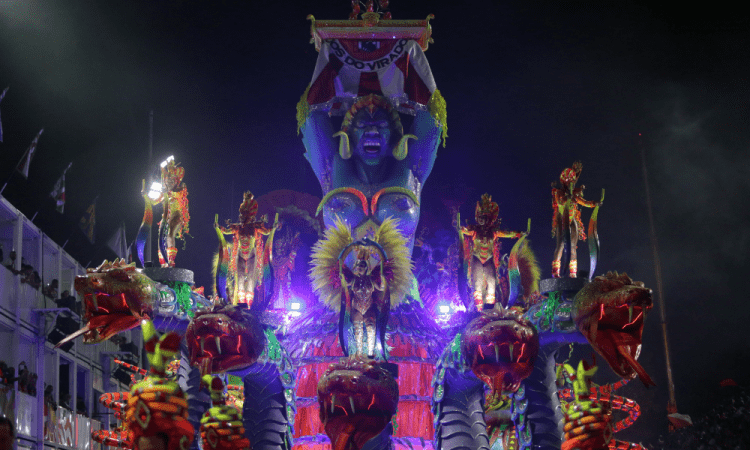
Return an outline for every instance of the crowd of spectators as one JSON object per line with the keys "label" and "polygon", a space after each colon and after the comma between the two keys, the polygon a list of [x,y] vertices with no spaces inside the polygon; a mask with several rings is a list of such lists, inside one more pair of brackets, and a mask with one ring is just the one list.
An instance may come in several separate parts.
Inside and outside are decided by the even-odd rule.
{"label": "crowd of spectators", "polygon": [[17,256],[15,250],[11,250],[6,260],[3,260],[3,265],[14,274],[21,276],[21,282],[29,285],[38,290],[42,287],[42,280],[37,270],[36,270],[22,258],[21,265],[21,269],[17,270],[15,267],[15,263]]}
{"label": "crowd of spectators", "polygon": [[59,281],[55,278],[48,284],[44,284],[37,270],[36,270],[22,258],[20,271],[16,269],[15,265],[17,257],[15,250],[11,250],[5,259],[3,259],[4,254],[2,244],[0,244],[0,260],[5,267],[14,274],[21,277],[21,282],[30,285],[35,289],[41,291],[44,296],[55,301],[58,307],[66,307],[80,315],[80,304],[77,304],[74,296],[67,290],[63,291],[58,299]]}

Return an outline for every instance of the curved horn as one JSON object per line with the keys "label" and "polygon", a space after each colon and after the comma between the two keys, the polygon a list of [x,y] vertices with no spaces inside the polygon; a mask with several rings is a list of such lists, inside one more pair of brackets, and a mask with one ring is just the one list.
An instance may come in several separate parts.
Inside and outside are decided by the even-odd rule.
{"label": "curved horn", "polygon": [[339,131],[332,136],[335,137],[340,137],[339,150],[339,154],[342,159],[347,159],[351,158],[352,154],[353,154],[351,149],[348,135],[343,131]]}
{"label": "curved horn", "polygon": [[398,145],[394,149],[392,154],[395,159],[400,161],[406,158],[408,154],[408,140],[411,139],[418,140],[417,136],[410,134],[404,134],[399,141]]}

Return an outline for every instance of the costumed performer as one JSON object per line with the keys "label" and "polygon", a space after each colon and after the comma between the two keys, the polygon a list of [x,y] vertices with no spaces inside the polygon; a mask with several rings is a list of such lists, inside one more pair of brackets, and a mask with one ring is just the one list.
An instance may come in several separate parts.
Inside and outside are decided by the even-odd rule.
{"label": "costumed performer", "polygon": [[552,205],[553,209],[552,236],[556,238],[556,245],[552,267],[552,274],[554,278],[561,278],[561,262],[565,244],[565,234],[569,232],[570,246],[569,277],[577,278],[577,246],[578,240],[585,241],[587,237],[581,218],[581,213],[577,205],[594,208],[603,202],[586,200],[582,197],[585,186],[575,187],[582,170],[582,162],[575,162],[572,167],[564,169],[560,176],[560,187],[556,187],[556,182],[552,182]]}
{"label": "costumed performer", "polygon": [[[373,239],[354,240],[351,228],[342,221],[337,221],[334,227],[327,229],[324,238],[316,243],[313,249],[310,277],[315,291],[326,304],[340,313],[339,330],[339,341],[345,355],[353,354],[376,357],[376,336],[380,336],[382,357],[386,358],[385,332],[391,308],[399,304],[407,293],[412,277],[412,268],[404,238],[398,230],[398,220],[387,218],[378,228]],[[352,264],[347,262],[347,257],[351,254],[356,255]],[[350,332],[354,335],[354,346],[350,342]]]}
{"label": "costumed performer", "polygon": [[486,192],[476,204],[475,213],[476,224],[460,226],[460,233],[464,238],[464,259],[468,263],[467,272],[467,278],[472,288],[475,305],[480,312],[484,307],[493,308],[496,302],[496,287],[498,283],[498,272],[500,268],[500,245],[497,239],[502,238],[512,238],[519,239],[529,232],[521,232],[505,231],[500,229],[499,208],[498,204],[492,201],[491,196]]}

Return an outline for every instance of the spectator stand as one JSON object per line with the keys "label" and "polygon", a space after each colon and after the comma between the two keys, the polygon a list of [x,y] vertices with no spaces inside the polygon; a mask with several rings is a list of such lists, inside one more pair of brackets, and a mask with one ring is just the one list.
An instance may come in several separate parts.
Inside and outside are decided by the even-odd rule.
{"label": "spectator stand", "polygon": [[[108,342],[97,345],[85,345],[75,341],[65,349],[54,349],[60,335],[80,328],[80,317],[75,311],[77,303],[73,297],[61,298],[49,298],[50,291],[42,288],[58,279],[57,291],[74,293],[73,284],[75,276],[85,274],[85,268],[75,260],[4,198],[0,196],[0,242],[4,247],[5,262],[9,260],[10,251],[15,250],[16,258],[11,268],[0,266],[0,344],[7,350],[0,353],[7,370],[14,371],[14,378],[19,378],[19,366],[28,370],[24,375],[25,383],[18,379],[9,379],[4,384],[0,374],[0,406],[8,417],[15,421],[17,432],[17,448],[38,450],[79,449],[93,450],[99,447],[90,438],[91,429],[99,429],[101,421],[109,422],[105,412],[96,407],[99,393],[115,389],[124,390],[127,386],[112,378],[111,361],[114,355],[122,357],[123,352],[118,345]],[[41,281],[37,286],[21,273],[22,259],[40,275]],[[61,400],[69,397],[71,410],[63,408]],[[56,408],[45,408],[45,398],[48,406],[54,404]]]}

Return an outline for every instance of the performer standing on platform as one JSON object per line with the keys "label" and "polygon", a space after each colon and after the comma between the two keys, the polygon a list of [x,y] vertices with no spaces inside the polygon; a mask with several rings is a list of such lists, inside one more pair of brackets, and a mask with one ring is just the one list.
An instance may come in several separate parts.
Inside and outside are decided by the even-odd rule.
{"label": "performer standing on platform", "polygon": [[493,202],[490,195],[485,193],[476,205],[475,214],[476,224],[460,227],[460,235],[469,239],[464,240],[464,247],[465,259],[468,263],[467,272],[467,278],[473,289],[473,296],[476,308],[481,311],[485,307],[493,307],[496,302],[496,287],[498,283],[498,271],[500,264],[500,244],[495,241],[499,238],[521,238],[525,233],[520,232],[504,231],[499,228],[499,207],[497,203]]}
{"label": "performer standing on platform", "polygon": [[264,226],[265,217],[258,221],[255,220],[259,205],[250,191],[245,191],[239,210],[239,223],[231,223],[228,219],[226,226],[215,225],[224,235],[233,235],[232,247],[229,265],[229,275],[234,277],[232,300],[232,304],[245,303],[249,306],[253,303],[255,290],[262,278],[263,265],[266,264],[264,248],[264,243],[261,237],[270,235],[272,230]]}
{"label": "performer standing on platform", "polygon": [[553,209],[552,236],[557,238],[557,243],[552,264],[552,274],[554,278],[560,278],[562,256],[564,248],[566,230],[570,235],[570,252],[569,273],[571,278],[577,278],[577,244],[579,239],[585,241],[587,237],[581,219],[581,213],[577,205],[593,208],[599,205],[602,201],[591,201],[583,199],[583,192],[586,186],[575,187],[582,170],[582,162],[575,162],[571,168],[566,168],[560,175],[560,187],[556,187],[556,182],[552,182],[552,203]]}

